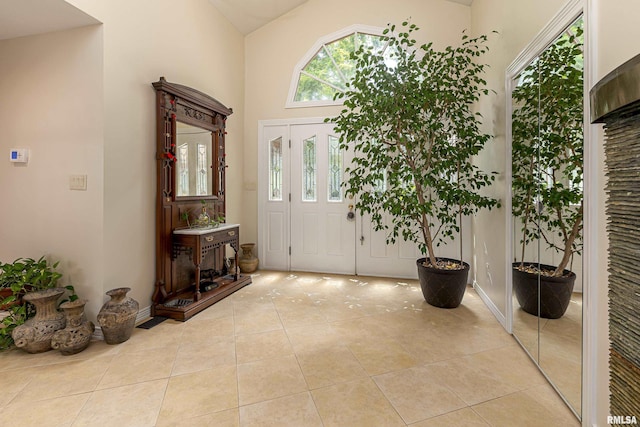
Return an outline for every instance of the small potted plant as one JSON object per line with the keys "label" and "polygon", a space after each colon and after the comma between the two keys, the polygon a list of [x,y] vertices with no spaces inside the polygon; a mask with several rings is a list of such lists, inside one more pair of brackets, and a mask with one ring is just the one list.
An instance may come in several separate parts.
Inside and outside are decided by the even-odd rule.
{"label": "small potted plant", "polygon": [[221,214],[209,214],[208,209],[208,204],[206,200],[201,200],[201,207],[199,212],[193,215],[193,220],[192,222],[190,211],[186,211],[181,214],[180,219],[186,223],[188,228],[214,228],[224,223],[225,217]]}
{"label": "small potted plant", "polygon": [[[29,258],[20,258],[10,263],[0,263],[0,305],[5,313],[4,317],[0,321],[0,349],[5,349],[13,346],[12,331],[27,320],[35,315],[35,310],[31,304],[23,303],[22,298],[28,292],[48,289],[57,287],[58,282],[62,275],[57,269],[59,262],[51,264],[43,257],[36,260]],[[77,297],[72,286],[65,286],[70,294],[68,299],[74,301]]]}
{"label": "small potted plant", "polygon": [[[563,34],[520,74],[518,85],[512,92],[514,107],[512,118],[512,213],[520,231],[520,243],[513,266],[513,289],[520,306],[528,313],[555,320],[565,314],[570,301],[576,277],[570,266],[575,254],[580,254],[582,246],[583,204],[583,80],[582,25],[573,25],[570,32]],[[528,247],[537,241],[547,248],[547,252],[561,255],[561,261],[556,266],[526,260]]]}
{"label": "small potted plant", "polygon": [[[341,135],[341,148],[354,151],[354,159],[345,179],[346,194],[356,196],[356,207],[360,212],[370,214],[376,230],[387,230],[387,243],[393,243],[399,238],[416,243],[425,256],[417,261],[418,272],[425,299],[431,305],[448,308],[457,307],[461,302],[466,288],[469,265],[463,261],[438,257],[435,248],[460,233],[462,216],[472,215],[482,208],[490,209],[499,205],[499,200],[482,194],[480,189],[491,184],[496,172],[484,173],[471,161],[491,138],[480,131],[480,116],[472,110],[480,96],[489,94],[482,76],[485,67],[478,59],[487,51],[486,36],[471,38],[463,34],[460,46],[435,50],[430,43],[418,46],[413,36],[418,26],[405,21],[398,29],[390,24],[384,33],[390,55],[385,55],[382,51],[362,46],[351,56],[355,62],[355,75],[345,91],[336,96],[344,101],[344,108],[338,116],[326,120],[335,123],[335,131]],[[384,217],[390,215],[391,225],[385,225]]]}

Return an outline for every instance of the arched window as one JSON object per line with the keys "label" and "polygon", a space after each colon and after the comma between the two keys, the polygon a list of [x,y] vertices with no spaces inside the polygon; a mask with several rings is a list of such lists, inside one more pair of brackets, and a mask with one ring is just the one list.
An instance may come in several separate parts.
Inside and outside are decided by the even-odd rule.
{"label": "arched window", "polygon": [[383,28],[355,25],[319,39],[295,67],[292,79],[286,107],[290,108],[332,105],[340,105],[339,101],[333,101],[334,94],[345,91],[347,82],[353,78],[355,70],[354,64],[349,55],[363,45],[383,51],[386,57],[390,56],[387,45],[382,36]]}

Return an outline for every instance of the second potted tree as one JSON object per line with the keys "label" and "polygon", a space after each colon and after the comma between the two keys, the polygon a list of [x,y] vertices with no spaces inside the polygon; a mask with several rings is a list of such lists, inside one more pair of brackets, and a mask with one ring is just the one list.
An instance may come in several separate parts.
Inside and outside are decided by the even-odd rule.
{"label": "second potted tree", "polygon": [[[512,115],[512,213],[520,231],[520,245],[513,268],[513,287],[517,300],[524,311],[544,318],[557,319],[564,315],[572,295],[576,274],[570,270],[574,255],[580,255],[583,218],[583,64],[582,21],[578,20],[519,75],[518,85],[512,93],[514,108]],[[556,266],[538,262],[527,261],[527,248],[535,241],[547,248],[541,254],[559,254],[561,258]]]}

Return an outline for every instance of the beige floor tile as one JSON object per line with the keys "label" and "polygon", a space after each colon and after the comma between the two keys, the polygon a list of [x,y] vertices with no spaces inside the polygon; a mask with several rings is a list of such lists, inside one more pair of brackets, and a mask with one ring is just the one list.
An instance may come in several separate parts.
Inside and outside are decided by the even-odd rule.
{"label": "beige floor tile", "polygon": [[433,329],[434,338],[440,342],[447,342],[447,347],[451,350],[452,354],[461,355],[468,355],[513,344],[513,338],[496,322],[495,326],[484,326],[480,324],[472,324],[458,322],[452,325],[441,326]]}
{"label": "beige floor tile", "polygon": [[74,427],[112,426],[116,427],[129,426],[154,426],[156,421],[167,385],[167,380],[163,379],[124,386],[112,389],[108,389],[94,392],[84,406],[73,424]]}
{"label": "beige floor tile", "polygon": [[481,416],[493,427],[510,427],[517,425],[520,427],[547,427],[551,426],[578,427],[580,424],[576,418],[572,418],[563,411],[559,412],[556,407],[546,405],[533,398],[531,394],[526,391],[523,391],[511,394],[473,406],[473,410]]}
{"label": "beige floor tile", "polygon": [[445,384],[468,405],[472,405],[509,394],[517,391],[517,388],[504,379],[471,364],[472,360],[468,357],[463,357],[435,363],[424,366],[439,384]]}
{"label": "beige floor tile", "polygon": [[213,426],[218,427],[239,427],[239,412],[237,408],[211,413],[191,418],[187,418],[170,420],[169,419],[159,420],[155,427],[183,427],[186,425],[189,427],[209,427]]}
{"label": "beige floor tile", "polygon": [[241,315],[247,312],[248,309],[255,311],[266,309],[274,309],[272,298],[274,291],[266,286],[254,283],[227,297],[233,302],[234,315]]}
{"label": "beige floor tile", "polygon": [[433,322],[437,322],[439,318],[445,313],[435,312],[433,314],[425,312],[422,308],[424,301],[412,301],[413,307],[393,312],[378,314],[376,318],[381,326],[381,331],[387,335],[392,336],[397,336],[407,334],[424,332],[433,328]]}
{"label": "beige floor tile", "polygon": [[[5,426],[35,427],[50,426],[70,426],[91,395],[90,393],[79,394],[38,401],[25,400],[7,405],[0,410],[0,425]],[[4,394],[5,377],[2,375],[3,389]]]}
{"label": "beige floor tile", "polygon": [[183,334],[180,338],[180,343],[202,343],[215,341],[221,336],[233,336],[235,331],[234,324],[234,320],[232,315],[227,317],[215,319],[194,319],[185,323]]}
{"label": "beige floor tile", "polygon": [[170,376],[176,356],[176,349],[173,347],[165,351],[155,351],[139,353],[125,353],[114,357],[104,375],[97,386],[97,390],[123,386],[125,385],[165,378]]}
{"label": "beige floor tile", "polygon": [[244,427],[280,427],[285,426],[308,427],[322,427],[323,425],[309,392],[299,394],[291,395],[250,405],[240,407],[240,425]]}
{"label": "beige floor tile", "polygon": [[326,320],[330,322],[349,319],[354,319],[368,315],[367,312],[359,301],[346,297],[340,299],[334,299],[325,301],[317,305],[318,308]]}
{"label": "beige floor tile", "polygon": [[524,393],[534,400],[538,402],[556,415],[561,420],[565,422],[567,426],[578,426],[579,424],[574,414],[562,400],[558,398],[557,392],[547,383],[530,388],[524,391]]}
{"label": "beige floor tile", "polygon": [[115,345],[120,349],[119,354],[128,353],[148,352],[157,350],[161,351],[165,351],[169,349],[177,349],[184,330],[184,323],[169,319],[150,329],[134,328],[132,335],[128,341]]}
{"label": "beige floor tile", "polygon": [[221,365],[234,365],[236,362],[235,339],[231,336],[222,336],[206,342],[194,342],[190,343],[186,342],[181,345],[177,352],[171,373],[171,376],[175,376],[190,373],[209,370]]}
{"label": "beige floor tile", "polygon": [[239,335],[256,333],[282,329],[283,327],[277,312],[270,302],[270,307],[262,309],[247,309],[241,312],[235,311],[234,319],[235,323],[235,334]]}
{"label": "beige floor tile", "polygon": [[511,345],[470,355],[465,360],[477,369],[499,378],[513,387],[518,390],[526,389],[536,385],[545,384],[546,380],[528,356],[522,350],[515,342]]}
{"label": "beige floor tile", "polygon": [[0,400],[0,408],[1,408],[11,403],[15,396],[22,392],[30,382],[34,374],[33,369],[18,369],[7,371],[0,371],[2,397]]}
{"label": "beige floor tile", "polygon": [[316,305],[305,295],[299,296],[280,297],[274,299],[274,304],[278,312],[280,318],[284,326],[298,326],[308,324],[325,323],[326,319],[319,307]]}
{"label": "beige floor tile", "polygon": [[347,346],[365,370],[370,375],[377,375],[392,371],[405,369],[418,365],[418,360],[396,341],[388,339],[370,339],[347,343]]}
{"label": "beige floor tile", "polygon": [[299,363],[308,385],[310,389],[315,389],[339,383],[367,377],[367,374],[358,361],[348,348],[343,346],[336,346],[336,347],[324,349],[321,351],[308,351],[300,352],[296,354]]}
{"label": "beige floor tile", "polygon": [[[113,346],[97,340],[78,355],[64,356],[54,351],[32,355],[19,350],[0,352],[0,379],[5,397],[0,406],[0,425],[7,424],[2,417],[21,417],[21,425],[73,425],[174,426],[306,425],[317,425],[319,416],[323,426],[402,426],[417,419],[413,426],[512,426],[545,425],[579,426],[574,416],[512,338],[501,327],[473,289],[469,288],[460,307],[448,311],[427,305],[416,282],[325,274],[273,272],[263,271],[253,275],[254,282],[183,323],[170,319],[149,330],[136,328],[128,342]],[[579,319],[569,311],[559,322],[541,321],[543,332],[552,334],[544,341],[558,359],[546,357],[543,362],[561,384],[575,385],[565,362],[577,359],[563,346],[564,340],[579,348],[579,339],[567,332]],[[445,411],[474,403],[474,407]]]}
{"label": "beige floor tile", "polygon": [[104,341],[97,340],[91,342],[87,349],[77,354],[68,356],[62,355],[59,351],[51,350],[43,353],[31,354],[15,347],[0,352],[0,372],[24,368],[33,368],[39,366],[44,366],[88,359],[94,359],[100,357],[112,357],[121,350],[116,346],[111,346],[104,343]]}
{"label": "beige floor tile", "polygon": [[475,427],[490,427],[490,425],[481,417],[470,408],[466,408],[455,411],[410,425],[410,427],[450,427],[454,426]]}
{"label": "beige floor tile", "polygon": [[42,400],[94,391],[97,385],[109,366],[110,358],[101,357],[95,359],[62,363],[46,366],[40,366],[33,369],[33,375],[29,385],[15,396],[14,401],[17,402]]}
{"label": "beige floor tile", "polygon": [[238,365],[238,377],[239,399],[240,405],[246,405],[301,392],[307,391],[307,385],[299,365],[294,355],[292,355],[268,359]]}
{"label": "beige floor tile", "polygon": [[408,424],[443,414],[468,406],[450,390],[423,366],[389,373],[374,377],[375,382],[403,419]]}
{"label": "beige floor tile", "polygon": [[455,350],[450,345],[444,345],[441,339],[437,338],[433,332],[427,329],[427,330],[398,336],[394,339],[417,360],[419,364],[427,364],[463,356],[462,352]]}
{"label": "beige floor tile", "polygon": [[170,377],[160,413],[159,420],[164,423],[177,421],[182,419],[195,417],[238,407],[238,393],[236,373],[236,367],[232,365],[222,365],[210,370]]}
{"label": "beige floor tile", "polygon": [[241,364],[254,361],[293,354],[293,348],[284,330],[276,330],[267,332],[245,335],[237,335],[236,342],[237,364]]}
{"label": "beige floor tile", "polygon": [[387,318],[383,316],[368,315],[368,316],[353,319],[330,322],[331,326],[345,343],[357,342],[364,340],[374,340],[384,338],[392,338],[395,334],[390,333],[386,327]]}
{"label": "beige floor tile", "polygon": [[386,398],[371,379],[363,379],[335,385],[311,391],[315,404],[325,427],[339,426],[360,427],[371,427],[404,426],[405,424]]}
{"label": "beige floor tile", "polygon": [[540,359],[541,367],[563,396],[568,400],[571,405],[579,411],[581,407],[581,394],[582,384],[581,380],[582,366],[582,359],[580,355],[576,355],[574,359],[568,360],[556,353],[547,350],[542,352]]}
{"label": "beige floor tile", "polygon": [[296,353],[307,351],[318,351],[324,349],[331,348],[343,343],[340,336],[328,323],[320,323],[294,327],[289,327],[285,330]]}
{"label": "beige floor tile", "polygon": [[233,316],[234,306],[233,302],[230,298],[226,298],[219,301],[214,304],[190,319],[188,323],[198,322],[202,320],[210,320],[232,318]]}

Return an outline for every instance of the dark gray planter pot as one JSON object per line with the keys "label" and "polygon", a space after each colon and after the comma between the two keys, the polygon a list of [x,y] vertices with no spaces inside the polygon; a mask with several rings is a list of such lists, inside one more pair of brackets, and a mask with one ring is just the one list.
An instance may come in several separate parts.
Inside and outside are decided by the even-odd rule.
{"label": "dark gray planter pot", "polygon": [[[576,274],[568,270],[563,270],[563,276],[559,277],[550,277],[527,272],[521,271],[516,268],[521,263],[513,263],[513,289],[519,304],[525,312],[537,316],[550,319],[557,319],[563,316],[567,309],[570,302],[576,278]],[[540,264],[540,268],[555,269],[555,267],[547,265]],[[538,263],[524,263],[525,266],[538,266]]]}
{"label": "dark gray planter pot", "polygon": [[[423,264],[426,258],[419,258],[417,262],[418,275],[423,295],[427,303],[433,306],[441,308],[457,308],[461,303],[466,289],[468,276],[470,265],[463,262],[464,268],[457,270],[446,270],[427,267]],[[446,258],[438,258],[438,260],[447,260],[459,263],[459,260],[455,260]]]}

